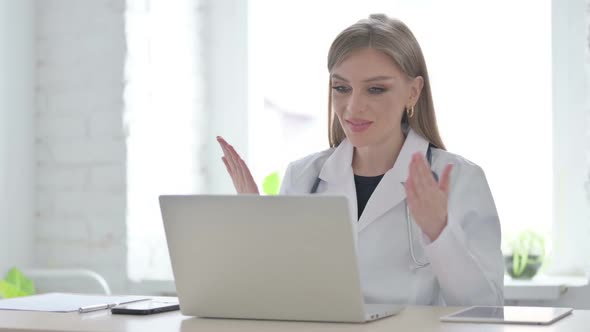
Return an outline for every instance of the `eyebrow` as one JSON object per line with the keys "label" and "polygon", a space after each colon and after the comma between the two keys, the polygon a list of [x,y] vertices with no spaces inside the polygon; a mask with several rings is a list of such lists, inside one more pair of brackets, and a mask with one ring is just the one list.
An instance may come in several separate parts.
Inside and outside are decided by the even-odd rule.
{"label": "eyebrow", "polygon": [[[369,82],[387,80],[394,80],[395,78],[391,76],[376,76],[364,80],[363,82]],[[348,80],[337,74],[333,74],[331,75],[332,79],[336,79],[341,80],[348,83]]]}

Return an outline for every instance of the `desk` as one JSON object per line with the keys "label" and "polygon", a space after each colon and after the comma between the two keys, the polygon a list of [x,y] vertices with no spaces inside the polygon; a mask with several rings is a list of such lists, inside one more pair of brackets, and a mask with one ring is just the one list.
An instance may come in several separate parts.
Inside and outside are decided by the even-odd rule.
{"label": "desk", "polygon": [[439,321],[439,317],[450,313],[461,308],[455,307],[436,307],[414,306],[407,308],[398,315],[373,322],[364,324],[330,323],[295,322],[217,319],[202,319],[184,316],[178,311],[145,316],[119,315],[111,315],[109,310],[83,314],[71,313],[22,312],[16,311],[0,311],[0,331],[77,331],[81,332],[116,331],[149,332],[180,331],[184,332],[201,331],[245,332],[252,331],[260,332],[271,331],[299,331],[303,332],[326,331],[353,331],[374,332],[413,331],[435,331],[439,332],[456,331],[494,331],[513,332],[546,331],[561,332],[590,331],[590,311],[579,310],[550,326],[535,326],[461,323],[444,323]]}

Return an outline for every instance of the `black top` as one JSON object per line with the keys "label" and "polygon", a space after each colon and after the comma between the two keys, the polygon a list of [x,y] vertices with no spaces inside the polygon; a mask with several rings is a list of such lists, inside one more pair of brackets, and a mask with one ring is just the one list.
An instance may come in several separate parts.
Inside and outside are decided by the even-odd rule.
{"label": "black top", "polygon": [[363,176],[354,175],[354,179],[356,188],[357,199],[358,209],[358,219],[359,219],[370,197],[379,183],[383,176],[383,175],[369,177]]}

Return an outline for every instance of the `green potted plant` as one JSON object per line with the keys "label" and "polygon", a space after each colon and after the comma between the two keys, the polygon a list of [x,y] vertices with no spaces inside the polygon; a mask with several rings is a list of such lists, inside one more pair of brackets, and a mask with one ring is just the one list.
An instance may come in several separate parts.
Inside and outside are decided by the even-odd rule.
{"label": "green potted plant", "polygon": [[543,236],[531,230],[527,230],[518,234],[509,244],[508,253],[505,257],[505,265],[507,273],[514,279],[530,279],[534,277],[542,265],[545,257],[545,241]]}

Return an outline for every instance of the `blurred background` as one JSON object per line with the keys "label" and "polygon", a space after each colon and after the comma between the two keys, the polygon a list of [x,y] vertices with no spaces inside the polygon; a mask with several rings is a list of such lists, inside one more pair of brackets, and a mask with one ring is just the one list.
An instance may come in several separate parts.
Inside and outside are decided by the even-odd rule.
{"label": "blurred background", "polygon": [[373,12],[401,19],[411,28],[425,53],[440,130],[447,149],[480,165],[485,171],[500,215],[506,256],[514,252],[513,242],[525,231],[533,231],[543,240],[544,267],[533,280],[517,281],[507,277],[509,303],[563,304],[590,309],[590,176],[590,33],[590,2],[586,0],[367,0],[363,1],[179,0],[0,0],[0,276],[14,265],[39,278],[53,279],[56,288],[68,278],[90,278],[114,293],[174,294],[174,286],[157,200],[159,194],[208,193],[234,193],[233,187],[222,163],[215,137],[222,134],[247,161],[259,185],[270,172],[283,173],[289,162],[327,147],[328,48],[337,33]]}

